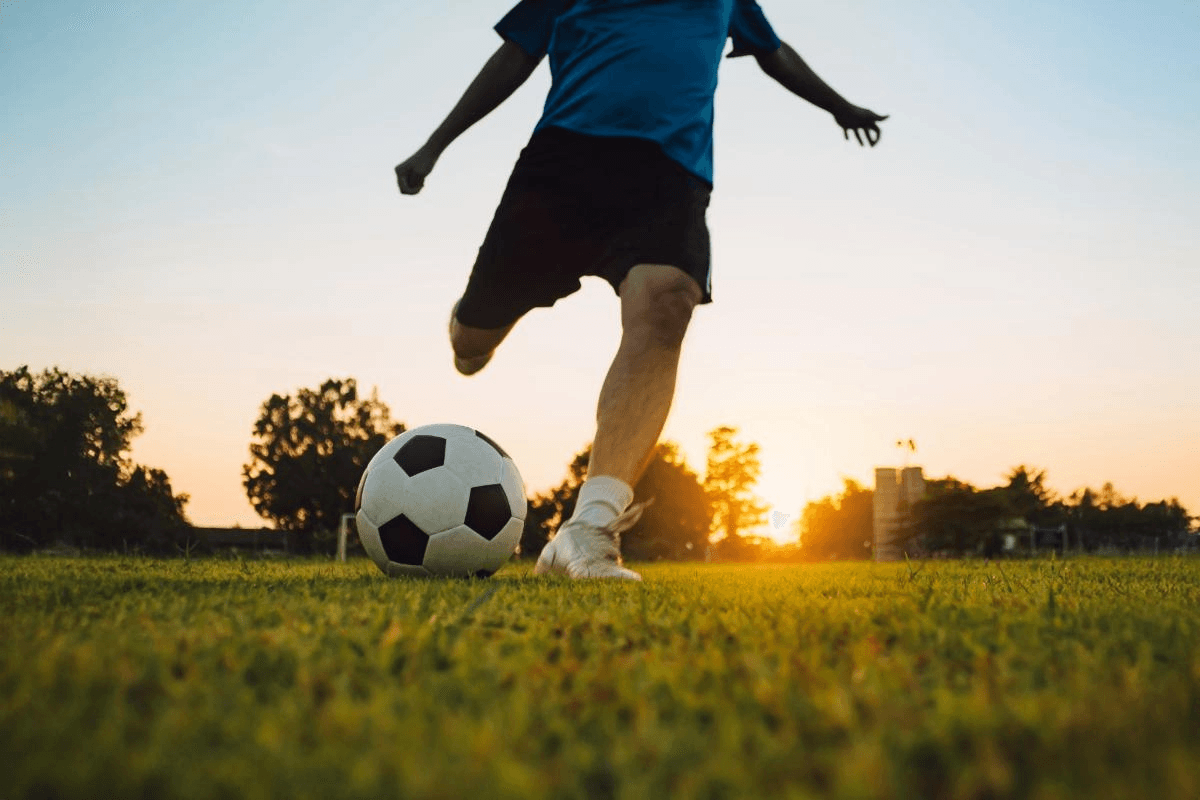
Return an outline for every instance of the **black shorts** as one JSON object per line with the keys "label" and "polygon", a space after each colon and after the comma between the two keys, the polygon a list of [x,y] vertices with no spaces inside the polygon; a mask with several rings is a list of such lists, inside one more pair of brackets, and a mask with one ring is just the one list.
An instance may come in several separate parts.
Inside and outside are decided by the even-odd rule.
{"label": "black shorts", "polygon": [[638,138],[590,136],[552,127],[536,132],[518,159],[478,255],[456,316],[464,326],[499,329],[512,323],[534,307],[548,307],[579,289],[582,275],[606,278],[616,291],[632,267],[643,263],[675,266],[693,277],[703,292],[703,303],[711,302],[709,236],[705,216],[712,187],[666,156],[657,143]]}

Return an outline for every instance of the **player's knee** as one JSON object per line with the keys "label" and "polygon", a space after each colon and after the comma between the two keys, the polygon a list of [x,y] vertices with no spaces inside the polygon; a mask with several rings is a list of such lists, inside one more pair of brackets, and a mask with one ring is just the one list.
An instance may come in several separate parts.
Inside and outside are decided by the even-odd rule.
{"label": "player's knee", "polygon": [[450,341],[453,352],[459,358],[473,358],[488,354],[494,351],[512,328],[512,324],[501,328],[493,329],[485,329],[475,328],[461,324],[456,319],[452,319],[449,334]]}
{"label": "player's knee", "polygon": [[687,274],[673,268],[666,268],[670,271],[644,274],[622,286],[622,297],[625,329],[637,332],[662,345],[677,345],[682,341],[695,307],[701,300],[701,292],[695,281]]}
{"label": "player's knee", "polygon": [[468,351],[471,345],[469,336],[466,328],[452,316],[449,327],[449,338],[452,350],[457,357],[465,357],[471,355]]}
{"label": "player's knee", "polygon": [[693,294],[690,287],[683,286],[662,291],[655,296],[652,308],[657,312],[653,314],[656,329],[666,338],[682,340],[698,300]]}
{"label": "player's knee", "polygon": [[473,344],[469,337],[463,334],[460,326],[454,325],[450,333],[450,342],[452,350],[455,356],[462,358],[472,357],[478,355],[477,348]]}

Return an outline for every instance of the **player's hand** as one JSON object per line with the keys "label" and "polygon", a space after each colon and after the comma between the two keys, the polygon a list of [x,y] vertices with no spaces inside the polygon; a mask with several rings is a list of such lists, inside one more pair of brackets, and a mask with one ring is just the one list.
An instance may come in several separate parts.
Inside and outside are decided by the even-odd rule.
{"label": "player's hand", "polygon": [[399,188],[402,194],[416,194],[422,189],[426,178],[432,170],[437,160],[437,155],[423,148],[405,161],[395,167],[395,171]]}
{"label": "player's hand", "polygon": [[888,115],[880,115],[867,109],[851,105],[834,115],[837,123],[843,130],[844,136],[847,141],[852,131],[860,146],[868,143],[872,148],[878,143],[881,137],[881,132],[877,123],[888,119]]}

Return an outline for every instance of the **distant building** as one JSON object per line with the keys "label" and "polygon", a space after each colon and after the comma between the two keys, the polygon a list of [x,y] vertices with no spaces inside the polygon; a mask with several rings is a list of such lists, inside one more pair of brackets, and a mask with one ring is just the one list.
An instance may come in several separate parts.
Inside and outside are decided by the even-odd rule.
{"label": "distant building", "polygon": [[903,552],[896,540],[906,521],[911,507],[925,495],[925,481],[921,467],[905,467],[900,469],[889,467],[875,468],[875,484],[873,496],[873,517],[874,551],[876,561],[895,561],[903,558]]}

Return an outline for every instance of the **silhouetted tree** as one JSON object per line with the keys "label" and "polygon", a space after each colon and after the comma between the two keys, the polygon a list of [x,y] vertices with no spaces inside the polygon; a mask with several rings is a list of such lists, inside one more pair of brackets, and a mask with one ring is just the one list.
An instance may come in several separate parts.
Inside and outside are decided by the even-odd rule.
{"label": "silhouetted tree", "polygon": [[642,500],[654,499],[637,524],[623,535],[623,551],[626,558],[637,561],[658,560],[689,560],[702,559],[706,552],[711,524],[711,510],[710,503],[698,476],[687,464],[675,443],[667,441],[659,443],[649,464],[635,488],[635,495]]}
{"label": "silhouetted tree", "polygon": [[[637,524],[622,535],[622,552],[631,561],[666,559],[681,560],[703,558],[707,545],[710,520],[707,498],[698,477],[688,466],[675,443],[667,441],[658,444],[645,471],[634,488],[636,501],[654,500]],[[581,485],[584,481],[591,450],[590,445],[573,458],[563,483],[546,493],[534,497],[531,501],[521,544],[522,557],[536,557],[546,542],[550,533],[573,514]]]}
{"label": "silhouetted tree", "polygon": [[58,542],[84,547],[105,548],[141,547],[164,550],[187,525],[183,512],[188,496],[174,493],[165,472],[133,464],[128,454],[132,439],[143,431],[140,414],[130,413],[126,397],[114,378],[71,375],[55,367],[35,375],[25,365],[13,371],[0,371],[0,546],[6,549],[25,550]]}
{"label": "silhouetted tree", "polygon": [[921,550],[960,555],[996,555],[1002,552],[1004,535],[1015,532],[1022,537],[1042,532],[1040,547],[1061,547],[1063,541],[1057,529],[1064,524],[1070,541],[1090,551],[1104,546],[1119,549],[1150,549],[1158,542],[1168,547],[1186,544],[1190,522],[1187,510],[1175,499],[1144,504],[1121,495],[1110,482],[1098,489],[1081,488],[1062,501],[1046,485],[1046,472],[1021,465],[1010,471],[1006,485],[983,491],[953,478],[927,481],[927,497],[914,506],[906,534],[917,538]]}
{"label": "silhouetted tree", "polygon": [[1105,483],[1098,492],[1087,487],[1072,493],[1064,507],[1066,519],[1075,537],[1088,549],[1107,547],[1122,549],[1152,548],[1155,538],[1169,542],[1180,540],[1187,535],[1190,523],[1188,511],[1175,499],[1141,505],[1136,499],[1123,497],[1111,483]]}
{"label": "silhouetted tree", "polygon": [[843,492],[837,496],[831,495],[805,505],[798,523],[800,535],[800,551],[805,560],[852,560],[869,558],[872,554],[873,532],[873,491],[865,488],[852,479],[845,478]]}
{"label": "silhouetted tree", "polygon": [[585,478],[591,448],[590,443],[585,449],[575,455],[568,466],[567,476],[561,484],[547,492],[535,496],[530,500],[519,549],[522,558],[537,558],[550,536],[573,513],[579,490]]}
{"label": "silhouetted tree", "polygon": [[737,428],[722,426],[709,432],[710,444],[703,486],[712,508],[712,532],[729,540],[723,547],[732,553],[737,550],[737,539],[744,532],[765,524],[768,506],[752,493],[761,473],[758,444],[736,441]]}
{"label": "silhouetted tree", "polygon": [[528,505],[522,533],[517,552],[519,558],[536,558],[547,543],[549,535],[555,526],[553,522],[558,512],[551,503],[545,501],[545,496],[538,495],[530,499]]}
{"label": "silhouetted tree", "polygon": [[926,496],[913,505],[907,531],[908,538],[919,538],[921,549],[930,552],[940,552],[961,555],[998,553],[1005,526],[1017,516],[1003,489],[979,490],[969,484],[950,477],[942,479],[926,481]]}
{"label": "silhouetted tree", "polygon": [[998,489],[1008,503],[1013,514],[1033,526],[1049,527],[1057,525],[1064,521],[1065,516],[1063,507],[1053,491],[1046,486],[1047,472],[1021,465],[1014,468],[1007,476],[1008,483]]}
{"label": "silhouetted tree", "polygon": [[341,515],[352,510],[356,488],[368,461],[387,441],[405,430],[403,424],[392,421],[390,410],[373,391],[370,397],[360,398],[355,379],[329,379],[315,389],[301,388],[295,396],[274,394],[262,406],[250,446],[251,461],[243,467],[243,483],[254,510],[281,529],[297,533],[297,545],[305,551],[332,539]]}

